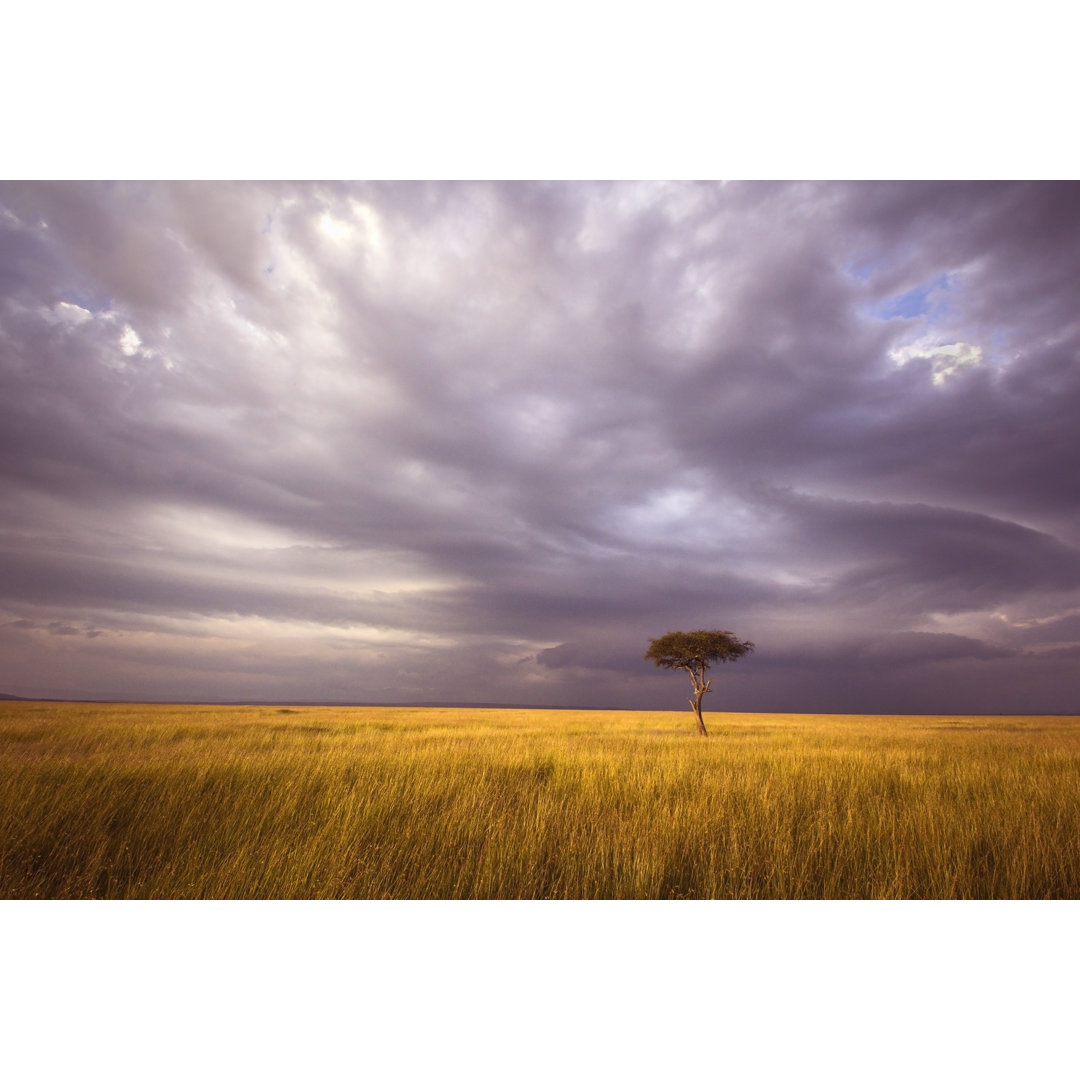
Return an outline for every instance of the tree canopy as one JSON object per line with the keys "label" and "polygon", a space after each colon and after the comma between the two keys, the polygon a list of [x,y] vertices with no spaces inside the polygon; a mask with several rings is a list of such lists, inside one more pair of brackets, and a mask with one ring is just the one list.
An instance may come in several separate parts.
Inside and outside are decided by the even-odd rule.
{"label": "tree canopy", "polygon": [[687,632],[671,632],[651,641],[644,658],[653,661],[657,667],[686,670],[691,678],[694,695],[689,701],[695,715],[699,732],[704,736],[708,735],[702,716],[701,701],[705,693],[711,692],[712,680],[705,680],[705,673],[713,663],[733,662],[750,653],[755,647],[752,642],[739,640],[730,630],[695,630]]}
{"label": "tree canopy", "polygon": [[705,671],[712,663],[736,661],[754,649],[754,643],[739,640],[730,630],[695,630],[687,632],[671,632],[651,641],[645,659],[652,659],[659,668],[686,668],[692,665]]}

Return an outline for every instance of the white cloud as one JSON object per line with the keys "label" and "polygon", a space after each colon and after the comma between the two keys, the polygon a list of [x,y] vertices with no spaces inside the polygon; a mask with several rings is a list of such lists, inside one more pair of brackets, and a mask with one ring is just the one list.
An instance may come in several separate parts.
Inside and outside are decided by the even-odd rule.
{"label": "white cloud", "polygon": [[74,326],[80,325],[93,317],[90,311],[78,305],[61,301],[54,306],[54,312],[58,319],[67,325]]}
{"label": "white cloud", "polygon": [[126,324],[120,338],[120,347],[125,356],[133,356],[137,354],[142,343],[136,331],[129,325]]}
{"label": "white cloud", "polygon": [[980,346],[964,342],[942,343],[924,337],[908,345],[899,347],[890,351],[889,356],[900,367],[914,360],[928,361],[931,365],[932,381],[935,385],[940,385],[963,368],[976,366],[983,360],[983,353]]}
{"label": "white cloud", "polygon": [[328,212],[324,212],[318,219],[317,224],[320,233],[334,244],[345,246],[351,245],[356,231],[355,225]]}

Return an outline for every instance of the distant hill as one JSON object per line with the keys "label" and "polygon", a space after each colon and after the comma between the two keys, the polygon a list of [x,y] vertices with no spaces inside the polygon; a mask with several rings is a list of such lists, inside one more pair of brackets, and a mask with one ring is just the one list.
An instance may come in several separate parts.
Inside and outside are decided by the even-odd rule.
{"label": "distant hill", "polygon": [[126,698],[122,696],[66,699],[52,698],[26,698],[16,695],[0,693],[0,700],[25,701],[76,702],[86,704],[148,704],[247,706],[287,706],[353,708],[381,707],[392,708],[432,708],[525,710],[534,709],[580,711],[626,711],[628,706],[544,706],[515,703],[436,701],[381,702],[371,701],[282,700],[268,699],[208,699],[193,701],[177,701],[166,699],[144,700]]}

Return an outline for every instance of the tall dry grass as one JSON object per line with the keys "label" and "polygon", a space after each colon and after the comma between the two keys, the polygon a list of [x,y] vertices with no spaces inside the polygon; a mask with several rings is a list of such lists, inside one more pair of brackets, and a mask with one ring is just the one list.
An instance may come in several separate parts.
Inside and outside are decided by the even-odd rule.
{"label": "tall dry grass", "polygon": [[943,717],[710,714],[711,739],[697,738],[689,713],[386,708],[143,706],[0,702],[0,896],[7,898],[594,898],[598,899],[701,898],[1080,898],[1080,717]]}

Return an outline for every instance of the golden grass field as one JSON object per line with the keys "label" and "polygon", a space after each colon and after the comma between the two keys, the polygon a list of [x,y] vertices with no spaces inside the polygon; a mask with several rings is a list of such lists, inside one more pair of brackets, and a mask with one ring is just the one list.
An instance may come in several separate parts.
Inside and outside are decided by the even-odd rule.
{"label": "golden grass field", "polygon": [[131,705],[0,702],[0,898],[221,899],[871,899],[1080,899],[1080,716],[883,716],[710,713],[710,739],[697,737],[691,713],[419,708]]}

